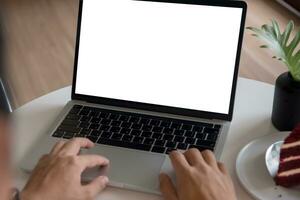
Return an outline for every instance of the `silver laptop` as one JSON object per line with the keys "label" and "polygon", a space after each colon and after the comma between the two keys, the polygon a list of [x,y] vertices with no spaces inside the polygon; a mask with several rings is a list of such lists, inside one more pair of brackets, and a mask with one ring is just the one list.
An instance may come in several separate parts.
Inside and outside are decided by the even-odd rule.
{"label": "silver laptop", "polygon": [[[72,88],[72,98],[63,109],[57,119],[27,155],[22,163],[22,169],[29,171],[33,169],[41,155],[48,153],[57,141],[70,139],[74,137],[86,137],[97,144],[93,149],[81,151],[85,154],[100,154],[107,157],[112,162],[108,172],[112,186],[159,194],[158,174],[164,171],[174,177],[173,170],[167,154],[175,149],[185,151],[190,148],[197,148],[201,151],[207,149],[214,151],[216,158],[220,159],[233,114],[234,102],[246,11],[246,3],[238,1],[224,1],[164,0],[160,1],[114,0],[81,0],[79,8],[78,27],[74,67],[74,76]],[[91,169],[83,175],[83,180],[89,180],[107,170]]]}

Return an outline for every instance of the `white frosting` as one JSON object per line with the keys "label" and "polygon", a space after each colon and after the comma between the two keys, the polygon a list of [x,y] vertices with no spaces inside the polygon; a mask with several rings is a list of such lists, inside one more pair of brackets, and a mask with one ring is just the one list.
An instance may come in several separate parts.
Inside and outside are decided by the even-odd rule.
{"label": "white frosting", "polygon": [[296,141],[296,142],[285,144],[283,144],[281,148],[284,149],[290,148],[293,147],[300,146],[300,141]]}
{"label": "white frosting", "polygon": [[[300,159],[300,156],[291,156],[286,158],[285,158],[281,161],[283,162],[287,162]],[[300,166],[299,165],[299,167],[300,167]]]}
{"label": "white frosting", "polygon": [[296,169],[294,169],[282,172],[277,175],[282,177],[283,176],[289,176],[293,175],[298,174],[300,173],[300,168]]}

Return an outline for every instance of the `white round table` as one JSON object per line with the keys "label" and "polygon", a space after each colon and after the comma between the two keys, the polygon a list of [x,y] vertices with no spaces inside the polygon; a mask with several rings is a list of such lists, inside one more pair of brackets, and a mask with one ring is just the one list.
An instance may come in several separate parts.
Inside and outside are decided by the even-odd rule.
{"label": "white round table", "polygon": [[[235,164],[236,158],[240,150],[248,143],[254,139],[261,136],[277,132],[270,121],[273,100],[274,86],[264,83],[243,78],[239,78],[238,82],[234,115],[230,130],[221,160],[225,163],[233,179],[238,197],[238,199],[247,200],[253,199],[245,191],[240,185],[235,172]],[[58,90],[36,99],[19,108],[13,112],[14,146],[13,157],[16,164],[21,160],[24,155],[35,142],[41,133],[45,132],[64,106],[70,100],[71,92],[71,87],[67,87]],[[130,200],[134,199],[145,200],[157,200],[162,198],[158,196],[113,188],[108,188],[100,195],[98,199],[105,200]],[[28,175],[18,169],[14,180],[17,187],[22,188],[28,179]]]}

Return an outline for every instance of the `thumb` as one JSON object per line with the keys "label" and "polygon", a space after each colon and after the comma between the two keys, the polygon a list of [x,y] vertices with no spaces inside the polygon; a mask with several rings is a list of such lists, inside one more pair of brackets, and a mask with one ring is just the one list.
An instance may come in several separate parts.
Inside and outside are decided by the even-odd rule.
{"label": "thumb", "polygon": [[107,185],[109,181],[108,177],[104,176],[100,176],[96,178],[91,182],[85,186],[89,195],[93,197],[96,197],[100,192],[104,190]]}
{"label": "thumb", "polygon": [[177,193],[174,185],[168,175],[162,173],[159,178],[160,180],[160,188],[162,195],[164,199],[165,200],[178,200],[177,195]]}

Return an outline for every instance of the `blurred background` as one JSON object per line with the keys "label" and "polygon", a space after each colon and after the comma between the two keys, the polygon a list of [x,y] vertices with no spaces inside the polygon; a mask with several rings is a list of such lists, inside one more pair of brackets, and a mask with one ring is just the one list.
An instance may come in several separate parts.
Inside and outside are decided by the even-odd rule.
{"label": "blurred background", "polygon": [[[15,108],[19,107],[29,101],[52,91],[65,86],[71,85],[72,78],[77,19],[78,5],[78,0],[0,0],[0,5],[3,19],[2,23],[5,46],[5,64],[7,71],[7,82],[6,86],[10,92],[13,106]],[[250,32],[246,31],[243,46],[240,68],[240,76],[273,84],[278,75],[287,70],[280,62],[272,58],[272,54],[267,50],[259,48],[260,42],[255,38],[251,36]],[[289,20],[294,20],[297,31],[300,24],[299,12],[299,1],[295,0],[246,0],[248,5],[247,26],[261,26],[262,24],[269,23],[272,18],[276,19],[282,28],[287,24]]]}

